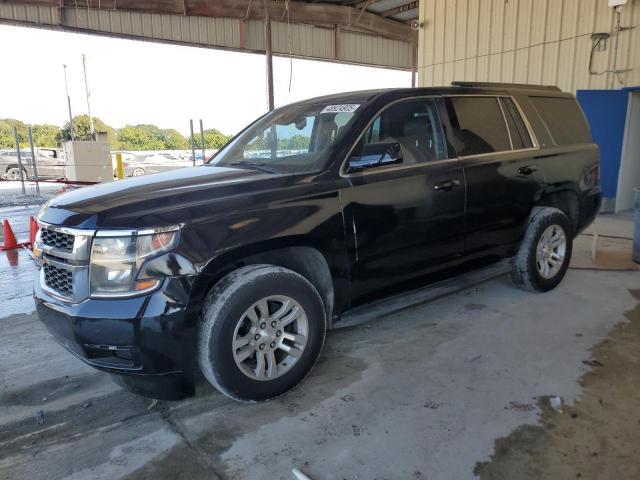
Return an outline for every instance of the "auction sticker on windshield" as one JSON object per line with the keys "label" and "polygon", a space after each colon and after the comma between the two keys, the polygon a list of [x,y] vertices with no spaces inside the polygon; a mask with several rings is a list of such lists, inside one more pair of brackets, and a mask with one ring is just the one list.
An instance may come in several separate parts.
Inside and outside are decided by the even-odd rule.
{"label": "auction sticker on windshield", "polygon": [[352,113],[356,111],[360,104],[339,104],[337,105],[329,105],[324,108],[320,113],[322,114],[327,113]]}

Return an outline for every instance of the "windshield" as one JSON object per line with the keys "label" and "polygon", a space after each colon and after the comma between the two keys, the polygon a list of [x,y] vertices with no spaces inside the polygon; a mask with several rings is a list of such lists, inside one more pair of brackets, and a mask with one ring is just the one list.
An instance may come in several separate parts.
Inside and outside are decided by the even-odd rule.
{"label": "windshield", "polygon": [[321,103],[319,104],[299,104],[281,108],[265,116],[234,139],[211,160],[210,165],[240,168],[253,168],[274,173],[283,173],[300,172],[312,170],[320,164],[329,148],[336,142],[351,121],[360,105],[355,103]]}

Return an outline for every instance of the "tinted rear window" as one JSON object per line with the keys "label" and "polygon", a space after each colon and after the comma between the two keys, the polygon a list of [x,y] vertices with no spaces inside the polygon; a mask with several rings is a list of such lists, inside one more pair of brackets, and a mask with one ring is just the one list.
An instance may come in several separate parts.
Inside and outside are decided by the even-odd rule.
{"label": "tinted rear window", "polygon": [[571,98],[531,97],[531,101],[547,126],[550,134],[557,145],[566,145],[592,142],[588,126],[583,114],[576,101]]}
{"label": "tinted rear window", "polygon": [[458,148],[458,155],[464,156],[495,152],[507,151],[511,150],[510,140],[504,118],[496,97],[451,97],[446,100],[447,108],[453,132],[462,148]]}

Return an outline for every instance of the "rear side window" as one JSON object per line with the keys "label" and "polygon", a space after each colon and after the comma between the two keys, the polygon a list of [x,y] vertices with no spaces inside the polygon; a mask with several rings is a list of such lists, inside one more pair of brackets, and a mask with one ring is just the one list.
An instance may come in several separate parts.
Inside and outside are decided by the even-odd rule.
{"label": "rear side window", "polygon": [[503,97],[499,100],[502,102],[503,109],[511,137],[514,150],[533,147],[533,143],[522,117],[512,99],[508,97]]}
{"label": "rear side window", "polygon": [[535,97],[530,97],[533,104],[541,117],[547,126],[550,134],[554,141],[558,145],[567,145],[592,142],[590,132],[584,116],[575,99],[571,98]]}
{"label": "rear side window", "polygon": [[455,141],[450,143],[457,145],[458,155],[465,156],[512,150],[506,125],[497,97],[481,97],[465,96],[463,97],[450,97],[445,99],[445,103],[448,113]]}

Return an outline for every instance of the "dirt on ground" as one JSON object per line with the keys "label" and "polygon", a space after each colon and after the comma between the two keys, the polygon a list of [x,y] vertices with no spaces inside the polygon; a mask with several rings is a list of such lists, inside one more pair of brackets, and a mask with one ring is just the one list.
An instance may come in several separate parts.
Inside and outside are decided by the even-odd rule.
{"label": "dirt on ground", "polygon": [[[491,461],[477,464],[474,473],[484,480],[564,479],[631,480],[640,478],[640,303],[635,308],[625,314],[628,321],[616,326],[608,338],[594,348],[591,359],[584,362],[591,369],[580,379],[584,394],[572,405],[563,405],[560,412],[551,407],[551,397],[539,398],[538,403],[542,412],[540,425],[523,425],[507,437],[497,440]],[[629,291],[640,302],[640,289]]]}

